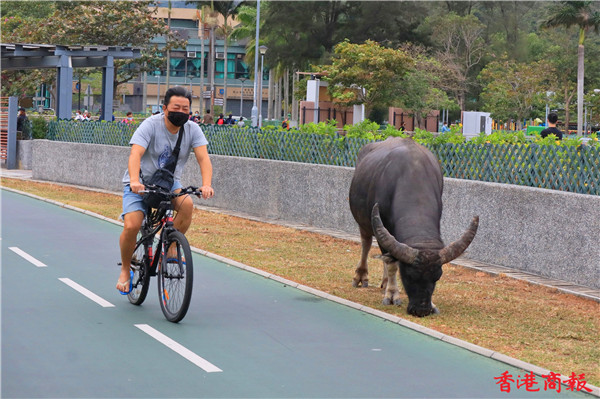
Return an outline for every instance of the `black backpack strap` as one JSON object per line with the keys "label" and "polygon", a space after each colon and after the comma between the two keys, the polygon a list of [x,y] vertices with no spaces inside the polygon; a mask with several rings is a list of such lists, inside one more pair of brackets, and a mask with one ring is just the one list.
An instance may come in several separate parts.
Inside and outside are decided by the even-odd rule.
{"label": "black backpack strap", "polygon": [[178,157],[180,152],[180,147],[184,131],[184,127],[182,126],[179,131],[179,135],[177,140],[176,145],[172,152],[170,156],[167,160],[163,168],[164,169],[168,170],[172,173],[175,173],[177,161],[178,161]]}
{"label": "black backpack strap", "polygon": [[175,157],[176,161],[177,160],[180,150],[181,140],[182,142],[182,137],[184,133],[184,129],[185,123],[184,125],[180,127],[179,133],[175,148],[173,149],[172,153]]}

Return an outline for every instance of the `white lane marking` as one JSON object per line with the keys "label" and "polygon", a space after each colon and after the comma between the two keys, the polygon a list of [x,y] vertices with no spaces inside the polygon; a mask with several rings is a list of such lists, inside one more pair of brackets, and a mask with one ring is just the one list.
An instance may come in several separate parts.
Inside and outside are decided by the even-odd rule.
{"label": "white lane marking", "polygon": [[96,303],[103,307],[113,307],[116,306],[107,301],[80,285],[68,278],[59,278],[59,280],[69,286]]}
{"label": "white lane marking", "polygon": [[38,267],[47,267],[47,265],[28,254],[19,248],[17,247],[9,247],[10,251],[11,250],[31,263]]}
{"label": "white lane marking", "polygon": [[160,332],[146,324],[135,324],[135,326],[169,348],[207,372],[222,372],[222,370],[183,346]]}

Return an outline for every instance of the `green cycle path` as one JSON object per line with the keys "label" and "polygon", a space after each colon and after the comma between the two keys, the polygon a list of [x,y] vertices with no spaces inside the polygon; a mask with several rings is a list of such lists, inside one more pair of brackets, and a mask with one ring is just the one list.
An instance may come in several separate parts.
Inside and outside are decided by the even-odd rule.
{"label": "green cycle path", "polygon": [[116,292],[119,226],[90,216],[1,189],[1,307],[2,313],[1,394],[2,398],[149,397],[271,398],[324,397],[339,398],[362,397],[511,397],[593,397],[580,392],[544,390],[544,380],[537,376],[539,392],[529,392],[512,384],[510,395],[501,391],[494,378],[507,371],[515,379],[526,374],[523,370],[444,342],[364,312],[325,299],[198,254],[194,254],[194,290],[189,312],[182,322],[174,324],[164,320],[158,301],[154,278],[146,302],[137,308]]}

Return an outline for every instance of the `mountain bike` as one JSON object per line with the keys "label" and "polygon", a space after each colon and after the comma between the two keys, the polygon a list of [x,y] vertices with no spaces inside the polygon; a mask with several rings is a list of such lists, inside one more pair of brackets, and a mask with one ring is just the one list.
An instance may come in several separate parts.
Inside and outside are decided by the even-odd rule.
{"label": "mountain bike", "polygon": [[178,193],[167,192],[159,187],[147,186],[140,194],[149,193],[158,194],[164,197],[157,209],[148,209],[141,228],[137,236],[136,245],[131,261],[131,269],[133,273],[131,292],[127,295],[130,302],[135,305],[142,305],[147,295],[151,276],[157,276],[158,294],[162,311],[167,320],[176,323],[182,320],[187,313],[191,299],[193,282],[193,264],[190,246],[184,234],[177,230],[173,224],[173,215],[174,211],[171,200],[177,197],[187,195],[201,195],[201,191],[196,187],[191,186],[183,189]]}

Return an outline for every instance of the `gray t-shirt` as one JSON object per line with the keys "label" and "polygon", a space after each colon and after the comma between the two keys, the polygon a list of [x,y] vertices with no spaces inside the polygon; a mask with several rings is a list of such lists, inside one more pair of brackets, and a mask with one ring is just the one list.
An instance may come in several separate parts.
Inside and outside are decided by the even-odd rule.
{"label": "gray t-shirt", "polygon": [[[172,134],[167,130],[164,118],[164,114],[158,114],[150,117],[143,121],[134,133],[130,141],[129,145],[138,144],[146,149],[141,160],[141,168],[140,179],[144,178],[149,179],[159,167],[163,167],[170,155],[177,142],[178,134]],[[189,121],[184,126],[184,135],[180,147],[180,153],[178,159],[174,176],[175,181],[178,182],[181,178],[183,169],[188,159],[192,149],[200,146],[207,145],[208,142],[201,129],[197,124]],[[130,184],[130,177],[127,169],[121,181],[125,184]]]}

